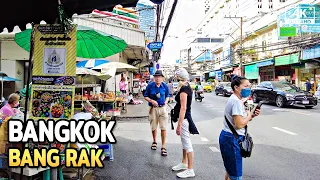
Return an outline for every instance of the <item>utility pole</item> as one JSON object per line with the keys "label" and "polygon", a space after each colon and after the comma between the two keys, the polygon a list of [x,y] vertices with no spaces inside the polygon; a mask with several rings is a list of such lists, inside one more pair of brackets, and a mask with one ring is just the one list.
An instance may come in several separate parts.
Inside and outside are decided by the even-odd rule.
{"label": "utility pole", "polygon": [[240,64],[239,62],[240,70],[240,74],[241,72],[240,76],[244,76],[244,69],[242,65],[243,59],[243,50],[242,52],[243,45],[242,41],[243,35],[243,27],[242,29],[243,23],[243,17],[241,17],[240,20]]}
{"label": "utility pole", "polygon": [[[243,38],[242,40],[243,36],[243,17],[235,17],[237,16],[233,17],[229,16],[230,17],[225,16],[225,18],[227,18],[231,19],[240,29],[240,39],[239,43],[240,49],[239,51],[240,61],[239,65],[240,73],[241,76],[244,76],[243,59],[243,54],[242,49],[243,51],[242,47],[243,49]],[[240,19],[240,26],[234,21],[232,20],[234,19]]]}

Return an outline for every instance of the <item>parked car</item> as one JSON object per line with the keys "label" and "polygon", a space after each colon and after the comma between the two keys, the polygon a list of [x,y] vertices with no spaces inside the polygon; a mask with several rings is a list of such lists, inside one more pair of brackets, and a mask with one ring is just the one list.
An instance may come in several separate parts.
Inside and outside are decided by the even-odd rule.
{"label": "parked car", "polygon": [[173,95],[176,95],[177,93],[178,83],[177,82],[173,82]]}
{"label": "parked car", "polygon": [[295,86],[292,84],[286,82],[266,81],[265,82],[261,82],[257,87],[257,88],[252,90],[252,97],[254,102],[256,103],[262,100],[268,101],[274,103],[279,107],[283,107],[287,105],[294,106],[304,106],[309,109],[317,105],[317,100],[315,96],[308,92],[300,90]]}
{"label": "parked car", "polygon": [[231,87],[231,83],[229,82],[221,82],[223,83],[219,83],[216,88],[215,90],[215,94],[217,95],[221,94],[226,97],[227,96],[231,96],[233,93],[233,91]]}

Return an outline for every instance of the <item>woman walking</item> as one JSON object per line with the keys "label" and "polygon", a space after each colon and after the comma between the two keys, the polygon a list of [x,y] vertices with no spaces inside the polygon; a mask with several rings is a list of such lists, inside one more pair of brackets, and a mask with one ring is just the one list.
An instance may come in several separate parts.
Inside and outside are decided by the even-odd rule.
{"label": "woman walking", "polygon": [[[242,141],[244,137],[245,133],[245,127],[251,119],[260,114],[260,110],[256,110],[253,115],[249,110],[245,110],[244,102],[241,100],[250,96],[251,92],[251,85],[248,79],[243,77],[235,76],[232,81],[231,86],[234,92],[230,97],[227,102],[224,115],[225,115],[224,125],[219,138],[220,149],[226,171],[225,180],[242,180],[242,158],[240,150],[240,146],[238,140]],[[236,139],[228,125],[227,121],[229,121],[240,137]]]}
{"label": "woman walking", "polygon": [[125,77],[123,77],[125,76],[121,77],[121,80],[119,84],[119,87],[122,94],[126,94],[127,92],[128,87],[126,86],[128,86],[128,82],[127,82]]}
{"label": "woman walking", "polygon": [[181,137],[181,139],[183,150],[182,162],[176,166],[172,168],[173,171],[177,171],[184,170],[176,175],[180,178],[185,178],[194,177],[195,175],[193,168],[193,164],[194,156],[193,149],[190,138],[190,134],[199,134],[191,116],[191,105],[193,92],[188,82],[189,76],[188,72],[183,68],[179,68],[176,72],[177,79],[179,80],[178,92],[175,98],[177,103],[174,109],[175,112],[179,112],[178,125],[177,124],[176,134]]}

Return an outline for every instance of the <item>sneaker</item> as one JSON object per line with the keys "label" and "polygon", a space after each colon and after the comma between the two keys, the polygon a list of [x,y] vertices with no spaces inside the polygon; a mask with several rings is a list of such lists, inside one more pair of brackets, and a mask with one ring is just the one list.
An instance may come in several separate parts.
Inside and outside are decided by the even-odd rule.
{"label": "sneaker", "polygon": [[172,168],[173,171],[187,170],[188,169],[188,165],[186,164],[181,163],[177,165]]}
{"label": "sneaker", "polygon": [[177,177],[182,178],[186,178],[195,177],[195,174],[193,169],[188,169],[184,171],[177,174]]}

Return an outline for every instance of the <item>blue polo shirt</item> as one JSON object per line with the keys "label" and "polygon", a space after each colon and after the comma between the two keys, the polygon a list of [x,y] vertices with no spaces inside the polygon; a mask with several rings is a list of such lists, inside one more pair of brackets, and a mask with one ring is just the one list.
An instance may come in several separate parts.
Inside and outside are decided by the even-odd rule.
{"label": "blue polo shirt", "polygon": [[[164,83],[161,83],[160,87],[157,87],[155,82],[150,82],[146,88],[146,91],[144,95],[144,97],[148,97],[153,100],[157,101],[157,102],[159,106],[163,106],[165,104],[166,98],[170,98],[169,90],[168,86]],[[157,93],[160,93],[160,97],[159,100],[156,96]],[[150,104],[149,102],[149,106],[152,106],[151,102]]]}

